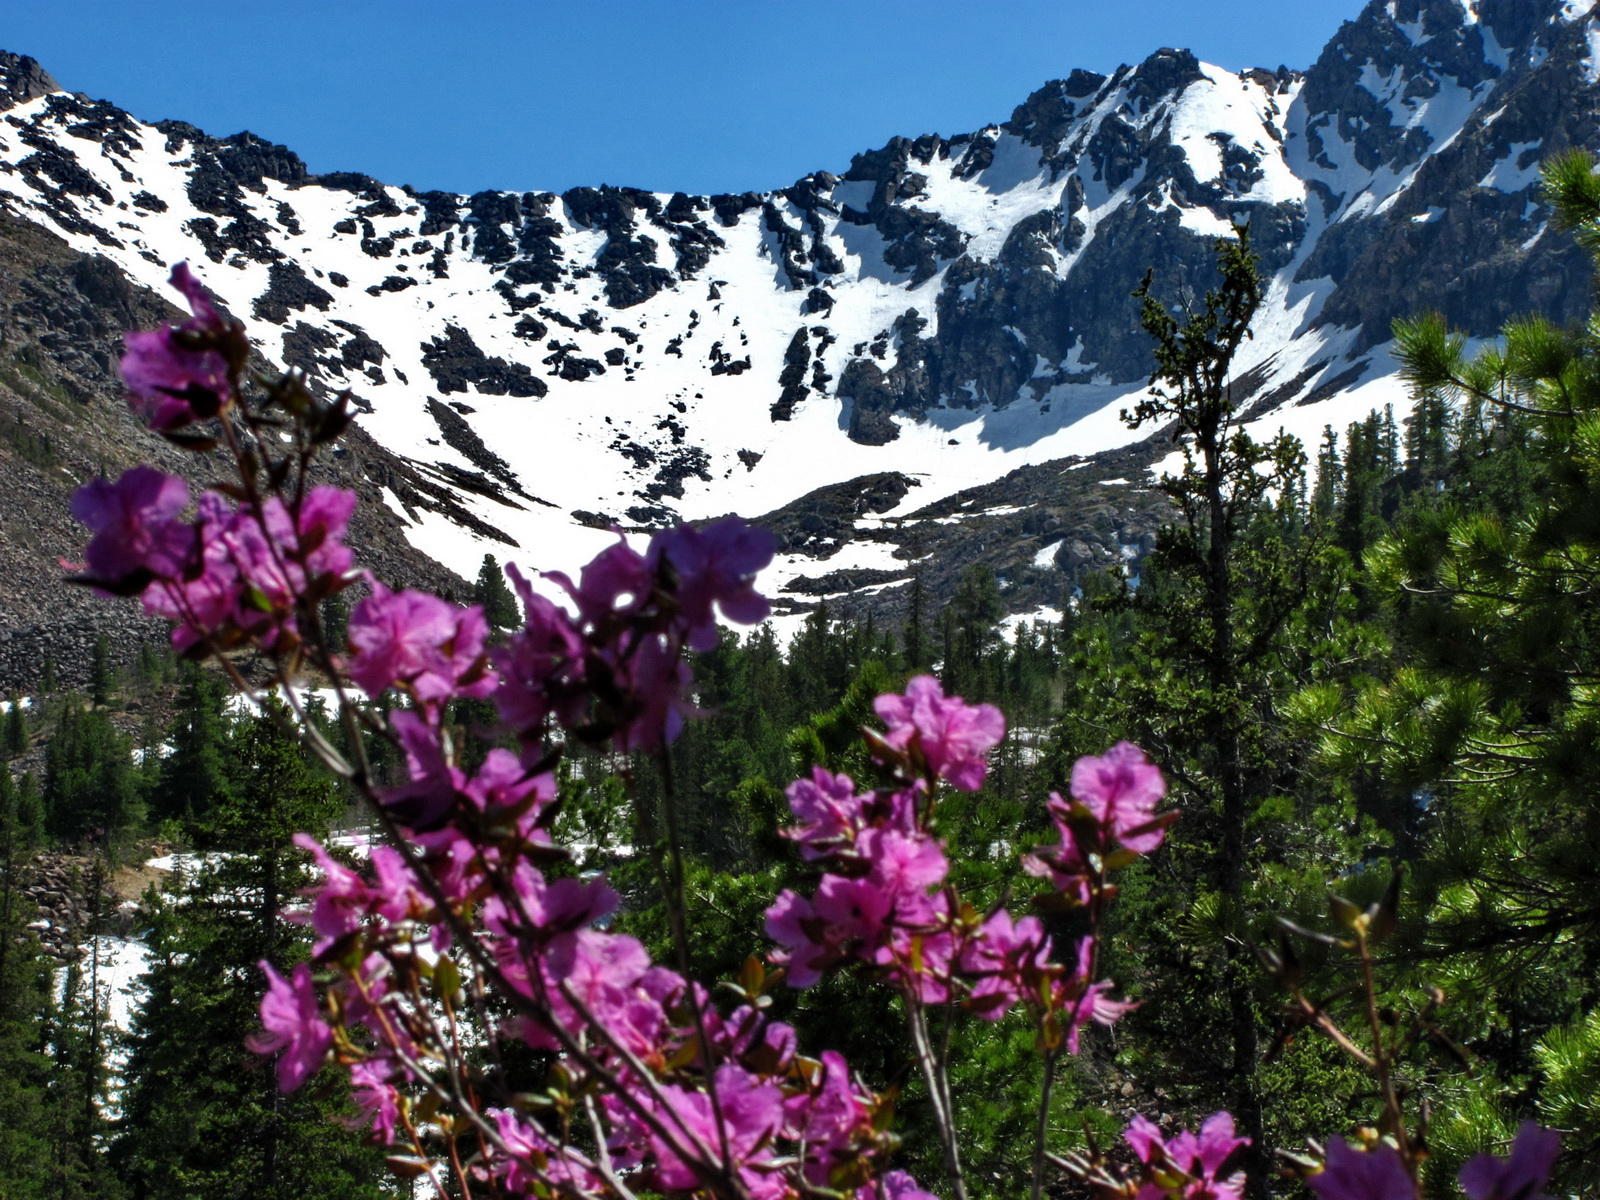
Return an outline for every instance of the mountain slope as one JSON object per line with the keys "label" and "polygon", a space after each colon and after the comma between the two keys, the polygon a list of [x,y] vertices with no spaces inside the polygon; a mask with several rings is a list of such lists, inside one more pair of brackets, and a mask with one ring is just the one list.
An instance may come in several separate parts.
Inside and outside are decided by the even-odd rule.
{"label": "mountain slope", "polygon": [[[940,594],[972,560],[997,567],[1018,610],[1052,602],[1077,569],[1137,554],[1161,514],[1141,474],[1163,451],[1124,428],[1117,414],[1142,387],[1150,358],[1130,294],[1148,268],[1171,297],[1202,290],[1211,276],[1211,239],[1247,221],[1269,277],[1266,302],[1238,372],[1256,419],[1312,438],[1386,403],[1406,404],[1385,348],[1393,316],[1435,307],[1478,336],[1524,309],[1573,320],[1589,303],[1588,267],[1536,200],[1537,162],[1571,145],[1600,148],[1600,24],[1577,0],[1374,0],[1306,72],[1229,72],[1169,49],[1106,77],[1079,71],[1037,90],[1006,121],[964,136],[901,139],[775,192],[699,197],[605,187],[550,193],[421,194],[354,174],[312,175],[291,151],[245,134],[218,140],[178,121],[146,126],[110,104],[64,93],[30,60],[0,59],[0,207],[153,289],[186,257],[276,359],[370,404],[363,427],[425,487],[368,477],[421,551],[465,574],[489,551],[540,566],[572,566],[607,542],[613,521],[634,528],[734,511],[775,514],[787,545],[773,582],[802,606],[823,596],[890,607],[917,558]],[[1113,450],[1120,468],[1071,469]]]}

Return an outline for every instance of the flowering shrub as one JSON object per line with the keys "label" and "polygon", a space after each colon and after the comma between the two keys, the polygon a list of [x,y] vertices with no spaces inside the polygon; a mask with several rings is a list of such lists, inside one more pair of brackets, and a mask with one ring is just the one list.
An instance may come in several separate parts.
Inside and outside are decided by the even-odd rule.
{"label": "flowering shrub", "polygon": [[[1047,1062],[1078,1049],[1086,1025],[1114,1023],[1129,1008],[1098,975],[1100,929],[1117,870],[1158,848],[1176,814],[1156,812],[1167,788],[1159,770],[1126,742],[1075,764],[1068,793],[1048,802],[1059,840],[1025,856],[1026,869],[1049,884],[1044,906],[1080,912],[1088,935],[1059,948],[1038,916],[977,910],[953,888],[937,815],[945,789],[977,790],[1006,723],[994,706],[967,704],[924,675],[874,704],[885,729],[862,731],[882,778],[873,786],[818,768],[788,789],[796,851],[818,874],[807,894],[787,889],[767,909],[768,964],[751,957],[724,1006],[685,972],[684,892],[671,790],[666,789],[667,855],[660,871],[679,955],[678,969],[654,961],[639,940],[609,927],[620,897],[604,880],[546,873],[566,856],[554,839],[557,759],[571,743],[663,755],[693,710],[684,653],[715,645],[718,619],[750,625],[769,613],[753,583],[774,552],[771,536],[735,518],[658,533],[641,552],[620,538],[572,578],[546,575],[567,599],[557,604],[510,567],[526,624],[492,648],[483,612],[416,591],[393,591],[358,569],[343,542],[356,497],[309,481],[312,460],[349,422],[346,400],[318,401],[295,375],[261,382],[261,400],[246,400],[247,340],[182,265],[172,275],[195,315],[167,330],[129,334],[123,374],[150,427],[186,449],[229,448],[239,477],[191,501],[184,482],[144,466],[80,489],[73,511],[93,532],[80,581],[108,593],[140,596],[147,610],[173,621],[173,645],[232,669],[226,650],[256,649],[291,696],[308,665],[334,683],[347,729],[386,739],[404,754],[404,781],[380,785],[355,735],[342,755],[302,721],[301,735],[326,764],[366,795],[389,837],[357,872],[302,835],[322,874],[301,917],[315,934],[312,957],[285,977],[269,963],[256,1051],[274,1056],[279,1086],[294,1090],[330,1060],[345,1068],[361,1112],[402,1173],[430,1179],[441,1194],[487,1182],[502,1195],[633,1197],[641,1191],[775,1200],[804,1195],[920,1200],[929,1194],[893,1163],[892,1105],[830,1048],[807,1053],[792,1028],[768,1014],[774,987],[808,988],[830,972],[858,970],[892,988],[903,1005],[955,1197],[966,1193],[943,1053],[928,1034],[927,1006],[953,1006],[990,1022],[1020,1011]],[[1132,1163],[1048,1157],[1043,1137],[1052,1071],[1045,1070],[1031,1186],[1038,1197],[1048,1168],[1067,1168],[1107,1197],[1239,1197],[1244,1178],[1229,1166],[1242,1144],[1226,1112],[1170,1137],[1140,1117],[1126,1131]],[[1416,1195],[1416,1159],[1383,1142],[1358,1150],[1335,1138],[1313,1186],[1325,1200]],[[1528,1197],[1545,1184],[1554,1135],[1526,1128],[1509,1160],[1475,1160],[1462,1175],[1472,1200]],[[469,773],[448,712],[459,698],[489,699],[516,751],[495,748]],[[538,1052],[550,1064],[540,1091],[516,1091],[498,1065],[513,1044]],[[366,588],[337,646],[320,625],[320,602],[357,583]],[[348,687],[401,700],[384,720],[354,702]]]}

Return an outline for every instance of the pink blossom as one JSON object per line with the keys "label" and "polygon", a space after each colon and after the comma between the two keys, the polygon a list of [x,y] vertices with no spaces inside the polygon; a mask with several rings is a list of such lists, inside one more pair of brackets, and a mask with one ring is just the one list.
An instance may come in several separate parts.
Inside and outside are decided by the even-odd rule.
{"label": "pink blossom", "polygon": [[674,741],[682,729],[685,715],[694,711],[688,695],[692,679],[679,647],[662,635],[652,635],[640,639],[630,654],[613,660],[613,682],[618,694],[617,701],[604,707],[610,709],[609,723],[615,726],[614,740],[618,750],[652,750]]}
{"label": "pink blossom", "polygon": [[862,1146],[873,1141],[873,1115],[868,1096],[863,1096],[852,1082],[847,1062],[837,1051],[824,1051],[820,1057],[820,1078],[812,1080],[809,1090],[797,1092],[785,1101],[785,1135],[806,1144],[805,1174],[812,1183],[825,1186],[834,1167],[847,1162]]}
{"label": "pink blossom", "polygon": [[948,861],[938,840],[921,833],[908,834],[898,830],[873,828],[864,831],[856,841],[860,856],[872,866],[869,877],[874,885],[905,911],[915,906],[910,901],[943,883],[948,873]]}
{"label": "pink blossom", "polygon": [[98,478],[75,491],[72,503],[73,516],[96,532],[85,553],[89,575],[109,590],[129,594],[143,589],[152,577],[170,579],[179,576],[194,541],[193,528],[176,519],[189,504],[189,489],[183,480],[143,465],[124,472],[114,484]]}
{"label": "pink blossom", "polygon": [[1060,971],[1049,963],[1050,940],[1038,918],[1029,916],[1014,920],[1009,912],[1001,908],[986,918],[975,935],[962,947],[959,963],[963,973],[977,979],[967,1006],[986,1019],[998,1021],[1018,1000],[1037,994],[1041,982]]}
{"label": "pink blossom", "polygon": [[1169,1140],[1163,1140],[1159,1129],[1142,1116],[1136,1116],[1123,1135],[1142,1164],[1165,1172],[1178,1171],[1189,1178],[1177,1194],[1185,1200],[1239,1200],[1245,1180],[1241,1172],[1219,1180],[1218,1173],[1238,1148],[1249,1144],[1250,1138],[1236,1136],[1232,1114],[1218,1111],[1205,1121],[1198,1136],[1185,1129]]}
{"label": "pink blossom", "polygon": [[293,839],[295,845],[311,854],[323,875],[322,881],[306,889],[306,894],[314,899],[309,922],[319,936],[329,942],[357,929],[370,910],[373,894],[361,876],[333,858],[321,844],[307,834],[299,833]]}
{"label": "pink blossom", "polygon": [[421,702],[438,703],[456,695],[484,696],[493,686],[494,678],[486,673],[483,652],[488,629],[479,606],[463,608],[426,593],[404,590],[394,594],[375,580],[372,595],[356,605],[350,616],[347,637],[354,652],[347,667],[353,680],[374,698],[395,683],[407,687]]}
{"label": "pink blossom", "polygon": [[771,532],[730,516],[700,528],[684,525],[654,535],[646,559],[653,568],[664,562],[672,567],[678,613],[687,626],[687,644],[696,651],[710,651],[717,643],[714,605],[728,620],[743,624],[755,624],[766,618],[770,610],[767,599],[754,590],[755,575],[770,563],[775,545]]}
{"label": "pink blossom", "polygon": [[133,396],[134,407],[157,431],[168,431],[217,414],[233,397],[227,359],[218,348],[218,338],[229,331],[229,327],[185,262],[173,268],[170,282],[187,296],[193,316],[178,325],[147,332],[131,332],[125,335],[126,350],[121,362],[121,373]]}
{"label": "pink blossom", "polygon": [[849,879],[834,875],[825,875],[817,890],[814,902],[817,915],[827,924],[827,939],[836,944],[859,942],[876,944],[884,928],[885,921],[894,908],[894,896],[877,882],[869,879]]}
{"label": "pink blossom", "polygon": [[569,1186],[578,1195],[603,1195],[606,1190],[600,1178],[579,1155],[553,1142],[538,1125],[507,1109],[489,1109],[487,1115],[492,1119],[509,1158],[491,1150],[489,1161],[491,1173],[504,1179],[505,1184],[519,1195],[536,1195],[542,1181]]}
{"label": "pink blossom", "polygon": [[[1139,748],[1127,742],[1119,742],[1102,756],[1084,756],[1074,764],[1071,777],[1071,794],[1126,848],[1143,854],[1159,846],[1164,838],[1164,830],[1159,828],[1138,833],[1132,832],[1152,821],[1155,807],[1165,794],[1166,786],[1160,770],[1150,762]],[[1060,797],[1052,796],[1052,809],[1060,805]]]}
{"label": "pink blossom", "polygon": [[526,740],[537,737],[547,719],[553,715],[564,725],[571,726],[582,720],[589,702],[584,662],[586,648],[582,636],[568,615],[545,597],[533,592],[530,585],[512,564],[506,570],[517,589],[526,615],[525,627],[490,653],[501,681],[493,697],[502,720]]}
{"label": "pink blossom", "polygon": [[299,504],[295,524],[297,536],[297,557],[312,576],[340,576],[349,572],[353,564],[353,552],[342,542],[358,500],[355,492],[328,485],[321,485],[311,488]]}
{"label": "pink blossom", "polygon": [[904,1171],[897,1170],[886,1173],[874,1184],[864,1185],[857,1190],[856,1200],[938,1200],[935,1196],[923,1189],[910,1174]]}
{"label": "pink blossom", "polygon": [[1054,988],[1054,1001],[1057,1008],[1069,1010],[1067,1041],[1069,1052],[1078,1054],[1081,1030],[1091,1021],[1106,1026],[1112,1025],[1124,1015],[1138,1006],[1138,1002],[1113,1000],[1109,994],[1113,986],[1109,981],[1088,982],[1094,958],[1095,940],[1087,937],[1079,940],[1076,972],[1056,981]]}
{"label": "pink blossom", "polygon": [[268,988],[260,1007],[264,1032],[248,1039],[248,1046],[257,1054],[268,1055],[283,1050],[278,1062],[278,1084],[283,1093],[294,1091],[320,1067],[332,1042],[332,1032],[322,1018],[308,965],[301,963],[294,968],[291,981],[284,980],[268,962],[262,961],[259,965],[268,978]]}
{"label": "pink blossom", "polygon": [[386,1144],[393,1142],[400,1113],[400,1092],[389,1079],[390,1069],[383,1061],[369,1059],[354,1064],[349,1068],[354,1101],[376,1135]]}
{"label": "pink blossom", "polygon": [[816,983],[827,968],[844,956],[842,950],[825,938],[826,920],[818,915],[811,901],[786,888],[765,911],[765,928],[769,937],[787,949],[773,957],[787,966],[787,981],[791,987],[806,988]]}
{"label": "pink blossom", "polygon": [[584,622],[596,626],[608,623],[612,618],[637,612],[653,597],[654,575],[647,561],[622,539],[599,554],[581,569],[579,583],[575,586],[568,576],[560,572],[548,572],[546,577],[563,587],[572,597]]}
{"label": "pink blossom", "polygon": [[1459,1181],[1469,1200],[1540,1200],[1555,1161],[1560,1154],[1560,1135],[1531,1121],[1523,1121],[1514,1142],[1509,1159],[1502,1159],[1487,1153],[1475,1156],[1459,1171]]}
{"label": "pink blossom", "polygon": [[932,774],[942,778],[961,790],[974,791],[981,787],[986,771],[985,755],[1004,737],[1005,721],[1000,711],[992,705],[969,706],[959,697],[945,697],[936,678],[925,675],[911,678],[903,695],[881,694],[873,704],[878,715],[890,728],[884,740],[894,749],[918,758]]}
{"label": "pink blossom", "polygon": [[424,832],[439,828],[449,816],[465,786],[465,775],[446,760],[439,730],[416,711],[402,710],[391,714],[390,723],[405,753],[409,782],[383,791],[381,798],[385,808],[410,829]]}
{"label": "pink blossom", "polygon": [[1380,1145],[1365,1151],[1353,1148],[1339,1136],[1328,1141],[1325,1169],[1308,1180],[1309,1185],[1322,1200],[1416,1200],[1417,1190],[1397,1150],[1390,1146]]}
{"label": "pink blossom", "polygon": [[861,825],[864,806],[873,798],[855,794],[855,785],[848,775],[836,775],[819,766],[813,768],[811,778],[795,780],[786,791],[791,810],[801,824],[786,831],[786,835],[798,843],[802,857],[812,861],[825,857],[852,842]]}
{"label": "pink blossom", "polygon": [[[675,973],[652,966],[647,950],[633,937],[584,928],[553,942],[540,962],[544,987],[548,990],[551,1009],[572,1027],[580,1024],[580,1017],[561,991],[568,988],[603,1027],[632,1052],[648,1054],[658,1047],[670,1024],[664,1010],[664,1000],[681,992],[683,982]],[[521,960],[525,956],[508,943],[506,951]]]}
{"label": "pink blossom", "polygon": [[[780,1200],[790,1189],[773,1161],[778,1155],[773,1143],[784,1121],[783,1095],[778,1086],[733,1064],[724,1064],[715,1072],[716,1108],[707,1093],[666,1084],[661,1089],[667,1111],[658,1114],[677,1142],[688,1142],[687,1148],[717,1162],[724,1139],[735,1171],[754,1200]],[[704,1175],[679,1153],[677,1146],[652,1131],[648,1136],[655,1163],[656,1183],[666,1191],[689,1191],[702,1187]]]}
{"label": "pink blossom", "polygon": [[581,880],[568,877],[548,882],[540,871],[524,860],[519,860],[512,871],[509,884],[514,904],[501,895],[490,896],[484,906],[484,925],[495,933],[526,939],[548,941],[562,934],[569,934],[590,925],[614,912],[619,902],[619,895],[602,880]]}

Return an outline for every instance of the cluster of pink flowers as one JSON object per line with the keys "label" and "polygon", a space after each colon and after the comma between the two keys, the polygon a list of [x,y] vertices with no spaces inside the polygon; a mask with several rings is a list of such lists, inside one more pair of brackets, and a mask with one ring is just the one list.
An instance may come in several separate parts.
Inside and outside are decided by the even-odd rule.
{"label": "cluster of pink flowers", "polygon": [[[311,959],[284,975],[270,963],[255,1051],[272,1056],[281,1088],[297,1089],[331,1059],[345,1068],[363,1116],[379,1139],[413,1149],[418,1171],[432,1171],[421,1127],[444,1107],[453,1147],[473,1143],[463,1170],[508,1195],[630,1196],[639,1191],[779,1200],[819,1193],[861,1200],[933,1200],[906,1172],[890,1169],[889,1099],[870,1090],[837,1052],[802,1056],[794,1029],[766,1014],[771,976],[752,958],[728,1012],[697,984],[654,962],[639,940],[609,927],[620,897],[602,878],[553,877],[540,868],[565,857],[555,843],[557,736],[625,751],[665,748],[692,712],[685,652],[715,646],[718,618],[753,624],[769,611],[754,582],[773,555],[772,536],[735,518],[658,533],[641,553],[619,539],[572,578],[550,573],[560,604],[509,567],[526,623],[496,646],[481,611],[413,590],[395,592],[356,570],[344,539],[355,495],[305,483],[305,462],[348,418],[286,385],[300,453],[298,486],[282,486],[293,464],[242,446],[229,420],[259,434],[239,387],[250,345],[182,264],[172,273],[194,316],[163,331],[129,334],[123,368],[137,410],[173,443],[196,450],[210,440],[185,428],[218,417],[240,464],[241,485],[191,498],[184,481],[144,466],[79,489],[73,511],[93,532],[82,580],[174,621],[173,644],[186,651],[257,647],[290,683],[304,649],[369,695],[402,700],[379,731],[404,752],[405,781],[384,788],[349,767],[396,833],[357,871],[301,835],[321,874],[298,918],[315,933]],[[936,679],[922,675],[874,704],[885,730],[862,732],[887,781],[873,789],[821,768],[789,787],[793,844],[821,875],[811,896],[785,890],[766,913],[784,975],[797,988],[853,963],[894,985],[916,1023],[923,1005],[951,1001],[990,1021],[1024,1005],[1047,1052],[1072,1049],[1088,1022],[1114,1023],[1129,1007],[1096,981],[1099,919],[1116,890],[1109,875],[1160,845],[1174,814],[1155,812],[1166,788],[1159,770],[1126,742],[1074,765],[1068,799],[1052,793],[1048,807],[1061,839],[1023,859],[1057,905],[1086,912],[1091,932],[1061,964],[1039,917],[976,911],[954,891],[936,817],[941,787],[978,790],[1006,724],[998,709],[945,696]],[[1099,1190],[1126,1200],[1239,1200],[1243,1176],[1223,1173],[1242,1139],[1226,1112],[1169,1139],[1141,1118],[1125,1134],[1140,1166],[1132,1179],[1100,1178]],[[1323,1200],[1412,1200],[1416,1183],[1393,1148],[1356,1149],[1335,1138],[1312,1186]],[[1559,1149],[1554,1133],[1524,1125],[1508,1161],[1481,1155],[1460,1174],[1469,1200],[1534,1200]],[[469,774],[449,723],[449,705],[460,698],[490,699],[517,751],[496,748]],[[516,1041],[555,1062],[544,1110],[494,1084],[481,1062]],[[316,605],[361,580],[368,592],[350,615],[344,648],[323,644]],[[948,1125],[950,1098],[929,1075],[930,1097]]]}
{"label": "cluster of pink flowers", "polygon": [[620,540],[584,567],[577,582],[557,571],[546,576],[566,591],[576,615],[539,593],[513,567],[509,570],[526,614],[526,624],[493,657],[502,682],[494,697],[501,718],[528,745],[536,745],[551,720],[587,743],[614,743],[620,749],[652,750],[674,739],[691,709],[683,649],[709,650],[717,641],[716,610],[735,623],[756,623],[768,616],[769,604],[754,588],[754,578],[771,560],[775,543],[768,532],[731,517],[700,528],[680,527],[656,534],[642,555]]}
{"label": "cluster of pink flowers", "polygon": [[[933,833],[938,785],[943,781],[962,790],[977,790],[985,777],[987,752],[1004,736],[1004,718],[992,705],[969,706],[958,697],[945,697],[936,679],[923,675],[910,681],[904,694],[879,696],[874,706],[889,728],[868,742],[898,777],[898,786],[859,793],[852,779],[818,768],[788,789],[789,805],[799,823],[788,832],[804,858],[825,868],[816,889],[809,898],[786,889],[767,911],[767,931],[782,947],[790,985],[807,988],[827,971],[852,960],[867,964],[908,997],[927,1004],[955,998],[976,1014],[995,1021],[1024,1001],[1040,1020],[1061,1026],[1069,1049],[1077,1052],[1080,1029],[1091,1020],[1110,1025],[1132,1006],[1109,998],[1109,982],[1093,982],[1094,938],[1081,939],[1071,968],[1051,960],[1052,943],[1038,917],[1015,917],[1003,907],[980,919],[946,884],[949,868],[943,841]],[[1142,759],[1127,762],[1128,747],[1118,746],[1104,758],[1081,759],[1072,776],[1082,804],[1098,805],[1125,821],[1136,808],[1151,808],[1165,790],[1158,771]],[[1082,842],[1063,824],[1069,852],[1084,860],[1098,842]],[[1078,876],[1055,872],[1059,887],[1089,888]],[[1123,795],[1130,779],[1137,794]]]}
{"label": "cluster of pink flowers", "polygon": [[290,504],[276,496],[235,504],[216,492],[202,494],[193,520],[183,518],[191,496],[184,480],[141,465],[124,473],[115,483],[97,480],[79,489],[73,500],[73,514],[96,533],[85,553],[87,570],[79,579],[113,595],[140,595],[148,612],[174,621],[173,646],[183,652],[201,643],[220,649],[248,643],[282,654],[292,653],[307,635],[299,619],[304,607],[349,585],[353,555],[342,543],[357,496],[342,489],[320,485]]}
{"label": "cluster of pink flowers", "polygon": [[[456,917],[480,901],[472,938],[490,955],[514,1014],[488,1030],[496,1040],[516,1039],[563,1057],[577,1090],[597,1080],[615,1081],[601,1099],[610,1167],[644,1186],[670,1192],[697,1191],[725,1164],[751,1197],[774,1200],[795,1194],[795,1172],[817,1187],[830,1187],[881,1155],[889,1146],[876,1121],[882,1101],[853,1078],[840,1055],[825,1052],[819,1064],[797,1057],[795,1031],[748,1002],[723,1016],[697,991],[707,1041],[699,1042],[684,978],[654,963],[636,938],[597,927],[615,912],[619,897],[603,880],[549,879],[525,857],[507,860],[508,838],[468,854],[458,840],[438,834],[422,838],[427,866]],[[268,967],[269,991],[261,1012],[267,1033],[254,1044],[263,1052],[281,1051],[278,1076],[285,1089],[298,1086],[333,1052],[350,1067],[356,1097],[379,1135],[389,1141],[427,1064],[452,1053],[443,1021],[402,982],[426,948],[452,962],[444,912],[424,893],[396,850],[375,846],[366,876],[334,860],[311,839],[300,839],[323,871],[305,918],[318,934],[313,960],[335,973],[320,1005],[305,964],[287,981]],[[495,1133],[479,1167],[517,1195],[568,1182],[596,1195],[609,1191],[602,1164],[522,1112],[503,1107],[486,1114]],[[516,808],[522,839],[537,840],[550,817],[553,788],[547,775]],[[711,1049],[713,1086],[706,1088],[702,1045]]]}
{"label": "cluster of pink flowers", "polygon": [[[1531,1121],[1522,1122],[1507,1159],[1483,1152],[1461,1167],[1458,1180],[1468,1200],[1547,1200],[1544,1190],[1560,1150],[1560,1135]],[[1321,1200],[1415,1200],[1417,1186],[1396,1147],[1382,1142],[1360,1149],[1335,1136],[1328,1143],[1325,1167],[1307,1181]]]}

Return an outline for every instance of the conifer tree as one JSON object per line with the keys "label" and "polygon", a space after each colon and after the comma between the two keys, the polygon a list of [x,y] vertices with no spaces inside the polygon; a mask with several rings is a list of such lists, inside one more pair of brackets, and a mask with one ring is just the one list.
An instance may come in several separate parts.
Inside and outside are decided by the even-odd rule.
{"label": "conifer tree", "polygon": [[70,698],[62,707],[54,732],[46,747],[43,796],[49,832],[55,837],[74,842],[89,838],[108,844],[143,816],[133,769],[130,740],[116,730],[105,710],[85,707]]}
{"label": "conifer tree", "polygon": [[503,570],[493,554],[485,554],[474,588],[473,600],[482,606],[486,620],[493,629],[513,629],[522,622],[517,601],[507,584]]}
{"label": "conifer tree", "polygon": [[90,681],[90,690],[92,703],[97,706],[103,706],[109,703],[112,684],[112,674],[109,641],[105,634],[96,636],[91,662]]}
{"label": "conifer tree", "polygon": [[175,902],[150,893],[145,903],[152,916],[146,938],[152,957],[148,995],[135,1021],[127,1071],[126,1118],[113,1157],[137,1200],[247,1200],[363,1200],[381,1195],[382,1156],[337,1119],[350,1114],[343,1088],[330,1078],[326,1095],[311,1087],[283,1096],[274,1075],[245,1048],[245,1039],[259,1028],[257,1004],[265,983],[257,964],[264,959],[285,973],[306,954],[301,932],[284,920],[284,907],[308,881],[304,855],[289,844],[298,830],[321,834],[344,807],[337,790],[280,724],[287,710],[243,719],[227,743],[235,774],[228,789],[205,799],[192,826],[196,843],[223,852],[203,865]]}
{"label": "conifer tree", "polygon": [[13,693],[9,702],[0,736],[0,740],[6,757],[15,758],[26,752],[30,743],[26,716],[20,697]]}
{"label": "conifer tree", "polygon": [[[1188,1039],[1170,1052],[1172,1077],[1211,1072],[1226,1102],[1252,1140],[1252,1180],[1265,1180],[1270,1160],[1260,1070],[1262,1031],[1258,964],[1249,948],[1257,873],[1282,840],[1245,834],[1261,807],[1290,780],[1292,756],[1276,739],[1275,704],[1285,688],[1297,611],[1306,605],[1320,550],[1300,511],[1305,457],[1297,440],[1285,435],[1261,444],[1244,431],[1231,388],[1233,363],[1262,295],[1247,230],[1217,243],[1218,285],[1180,319],[1155,297],[1150,276],[1138,290],[1144,327],[1156,342],[1151,394],[1124,417],[1134,427],[1175,422],[1184,465],[1160,483],[1178,514],[1146,558],[1142,586],[1131,594],[1120,580],[1102,584],[1104,606],[1131,609],[1133,639],[1118,647],[1115,624],[1079,636],[1079,664],[1085,675],[1076,707],[1098,744],[1107,725],[1149,749],[1185,786],[1185,817],[1170,844],[1182,885],[1167,892],[1172,908],[1130,909],[1129,918],[1157,921],[1141,931],[1157,954],[1173,923],[1204,913],[1221,980],[1188,979],[1197,1005],[1181,1013]],[[1195,968],[1174,961],[1151,969],[1174,972],[1172,986]]]}
{"label": "conifer tree", "polygon": [[232,722],[226,711],[229,692],[226,684],[218,674],[197,663],[186,661],[180,665],[178,706],[168,737],[172,751],[161,761],[156,784],[151,800],[151,817],[154,822],[171,821],[187,824],[206,821],[211,806],[227,804],[231,800],[232,778],[227,766],[227,748]]}

